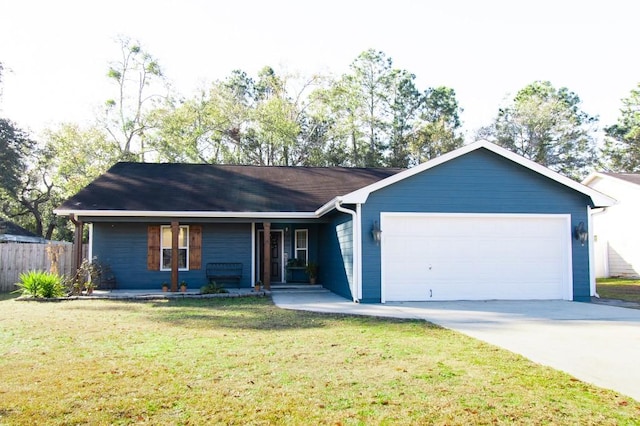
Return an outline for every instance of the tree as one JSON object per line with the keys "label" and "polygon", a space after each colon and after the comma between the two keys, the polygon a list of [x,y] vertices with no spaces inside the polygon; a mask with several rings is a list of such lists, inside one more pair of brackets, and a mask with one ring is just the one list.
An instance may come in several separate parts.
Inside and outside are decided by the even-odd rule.
{"label": "tree", "polygon": [[567,176],[578,180],[584,177],[595,161],[595,143],[592,133],[597,120],[580,109],[580,98],[566,88],[555,89],[550,82],[537,81],[520,90],[509,105],[499,110],[498,115],[493,124],[480,130],[475,139],[487,139],[538,163]]}
{"label": "tree", "polygon": [[244,155],[249,158],[254,157],[251,162],[266,165],[292,165],[291,155],[297,143],[300,132],[300,127],[298,121],[298,109],[286,91],[286,79],[277,76],[271,67],[265,67],[259,73],[256,88],[256,104],[253,113],[252,128],[254,135],[251,139],[251,143],[245,147]]}
{"label": "tree", "polygon": [[145,132],[150,128],[146,115],[150,108],[150,103],[163,97],[155,91],[168,89],[163,73],[156,59],[147,52],[137,43],[126,37],[119,37],[119,42],[122,56],[120,60],[112,63],[106,75],[117,85],[117,96],[105,102],[106,109],[103,124],[112,141],[119,150],[121,159],[131,161],[144,161],[145,150],[144,141]]}
{"label": "tree", "polygon": [[461,125],[459,115],[461,110],[459,106],[453,88],[442,87],[430,88],[423,94],[423,104],[420,110],[420,120],[409,140],[409,149],[410,153],[409,164],[416,165],[428,160],[439,156],[462,146],[464,141],[459,132]]}
{"label": "tree", "polygon": [[44,153],[47,163],[48,173],[54,186],[55,195],[61,201],[74,195],[118,161],[120,152],[113,144],[109,142],[103,130],[97,127],[81,128],[78,124],[68,123],[63,123],[55,129],[49,129],[45,131],[44,136],[46,147]]}
{"label": "tree", "polygon": [[463,142],[458,133],[460,125],[459,110],[454,90],[446,88],[430,88],[421,92],[415,85],[415,75],[405,70],[393,68],[393,61],[382,52],[369,50],[359,55],[351,65],[349,73],[334,81],[329,88],[316,91],[317,106],[314,103],[313,119],[326,125],[327,157],[332,158],[341,165],[365,167],[379,166],[408,167],[430,157],[429,152],[439,152],[456,148]]}
{"label": "tree", "polygon": [[620,172],[635,173],[640,172],[640,83],[636,88],[632,90],[627,98],[622,99],[622,104],[621,113],[617,123],[605,129],[606,137],[605,145],[603,150],[604,166],[613,171]]}
{"label": "tree", "polygon": [[364,165],[368,167],[382,165],[382,154],[388,146],[388,121],[390,101],[389,97],[392,80],[392,59],[386,57],[385,53],[371,49],[360,54],[351,65],[352,74],[344,76],[349,89],[357,100],[355,112],[363,127],[363,133],[367,143]]}
{"label": "tree", "polygon": [[28,159],[31,152],[35,145],[35,143],[26,132],[17,127],[17,125],[8,119],[0,118],[0,168],[2,171],[0,174],[0,188],[10,194],[17,193],[21,184],[21,180],[27,169]]}
{"label": "tree", "polygon": [[[41,204],[49,200],[52,187],[45,179],[40,180],[41,175],[36,170],[32,163],[37,160],[36,149],[36,143],[28,134],[11,121],[5,118],[0,118],[0,201],[3,214],[32,230],[39,235],[43,236],[43,215],[40,209]],[[0,83],[2,78],[3,66],[0,62]],[[32,221],[28,220],[31,214]]]}
{"label": "tree", "polygon": [[349,153],[348,165],[359,167],[382,165],[383,156],[389,145],[388,131],[390,123],[389,90],[392,77],[392,60],[382,52],[371,49],[360,54],[350,66],[351,72],[334,81],[330,88],[317,93],[315,97],[325,104],[324,113],[328,116],[324,119],[332,122],[332,145],[342,151]]}
{"label": "tree", "polygon": [[22,171],[15,185],[3,188],[2,207],[3,212],[6,216],[15,220],[38,235],[50,239],[55,227],[50,208],[44,207],[52,198],[54,185],[47,173],[47,158],[37,148],[30,153],[29,163],[24,163],[21,167]]}
{"label": "tree", "polygon": [[[179,103],[167,104],[164,109],[157,108],[151,115],[157,128],[153,135],[151,143],[162,160],[177,161],[271,165],[298,165],[310,158],[301,148],[308,145],[302,124],[309,125],[304,112],[308,101],[302,94],[318,80],[316,76],[302,82],[297,90],[292,90],[293,82],[301,83],[292,75],[279,76],[271,67],[263,67],[256,81],[241,70],[235,70],[226,80],[214,82],[208,91],[201,91],[198,95]],[[310,128],[304,127],[305,132],[313,132]]]}
{"label": "tree", "polygon": [[418,112],[423,105],[424,98],[417,89],[414,82],[416,76],[404,70],[393,70],[390,75],[389,83],[389,108],[391,115],[391,121],[389,127],[389,147],[390,151],[387,165],[394,167],[408,167],[410,160],[410,142],[412,135],[416,129],[416,125],[420,118]]}

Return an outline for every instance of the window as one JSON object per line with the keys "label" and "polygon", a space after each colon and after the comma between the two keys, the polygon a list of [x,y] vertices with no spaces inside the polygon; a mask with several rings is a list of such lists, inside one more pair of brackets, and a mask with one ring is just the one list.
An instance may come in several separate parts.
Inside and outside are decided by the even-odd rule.
{"label": "window", "polygon": [[[161,225],[148,225],[147,230],[147,269],[152,271],[165,270],[163,257],[163,253],[167,254],[167,270],[170,270],[170,250],[171,246],[170,239],[170,226],[165,226],[168,230],[168,239],[166,247],[163,243],[163,233]],[[187,242],[182,248],[187,250],[185,256],[189,260],[183,263],[185,270],[197,270],[201,269],[202,261],[202,225],[197,224],[193,224],[188,226],[182,226],[186,229],[181,231],[180,235],[183,235],[183,243],[185,231]],[[167,253],[162,249],[167,249]]]}
{"label": "window", "polygon": [[[172,237],[171,226],[161,226],[161,248],[160,252],[161,262],[161,270],[171,270],[172,246]],[[178,266],[179,270],[188,270],[189,266],[187,260],[189,257],[189,226],[179,226],[178,249]]]}
{"label": "window", "polygon": [[295,231],[295,258],[301,260],[299,261],[304,261],[305,266],[308,261],[308,230],[304,229]]}

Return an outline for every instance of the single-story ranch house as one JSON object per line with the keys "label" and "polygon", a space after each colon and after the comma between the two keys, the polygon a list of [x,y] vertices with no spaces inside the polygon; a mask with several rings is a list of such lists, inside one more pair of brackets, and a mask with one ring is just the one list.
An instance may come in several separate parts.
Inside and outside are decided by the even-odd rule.
{"label": "single-story ranch house", "polygon": [[512,299],[557,299],[588,301],[595,292],[590,234],[590,209],[614,204],[613,199],[489,142],[476,142],[410,169],[167,164],[119,163],[59,207],[55,213],[73,218],[77,233],[89,224],[89,255],[110,266],[120,289],[159,289],[163,281],[172,282],[174,290],[179,279],[199,288],[207,282],[207,264],[237,265],[238,286],[250,288],[259,280],[265,285],[301,279],[300,269],[288,268],[293,262],[301,268],[310,262],[318,264],[318,282],[331,291],[358,302]]}

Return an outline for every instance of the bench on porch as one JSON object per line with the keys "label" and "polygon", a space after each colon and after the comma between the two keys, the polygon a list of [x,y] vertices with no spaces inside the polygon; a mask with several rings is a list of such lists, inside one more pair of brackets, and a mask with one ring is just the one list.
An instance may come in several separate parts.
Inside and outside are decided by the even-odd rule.
{"label": "bench on porch", "polygon": [[206,276],[209,283],[215,282],[219,284],[235,284],[239,285],[242,277],[243,263],[219,263],[207,263],[206,268]]}

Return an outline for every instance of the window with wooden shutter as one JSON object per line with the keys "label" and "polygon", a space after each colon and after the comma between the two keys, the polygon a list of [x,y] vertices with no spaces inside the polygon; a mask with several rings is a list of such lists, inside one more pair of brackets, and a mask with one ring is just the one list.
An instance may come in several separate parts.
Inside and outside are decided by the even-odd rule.
{"label": "window with wooden shutter", "polygon": [[160,243],[160,231],[161,227],[158,225],[149,225],[148,228],[148,245],[147,262],[147,266],[148,270],[160,270],[160,252],[161,248]]}
{"label": "window with wooden shutter", "polygon": [[189,265],[190,269],[195,270],[201,269],[202,259],[202,225],[191,225],[189,232]]}

